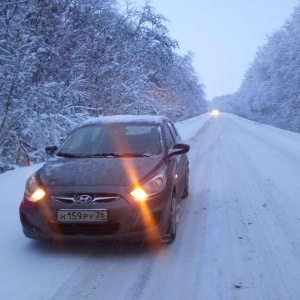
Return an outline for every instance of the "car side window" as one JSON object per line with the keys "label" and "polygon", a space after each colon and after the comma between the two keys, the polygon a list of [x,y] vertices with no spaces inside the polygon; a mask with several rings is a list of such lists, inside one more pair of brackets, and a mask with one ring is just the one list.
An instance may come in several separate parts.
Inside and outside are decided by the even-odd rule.
{"label": "car side window", "polygon": [[167,145],[169,149],[172,149],[174,147],[175,143],[174,139],[170,131],[169,127],[165,122],[164,127],[164,129]]}
{"label": "car side window", "polygon": [[176,144],[178,141],[178,135],[176,129],[175,129],[173,124],[169,122],[167,122],[169,128],[175,142]]}

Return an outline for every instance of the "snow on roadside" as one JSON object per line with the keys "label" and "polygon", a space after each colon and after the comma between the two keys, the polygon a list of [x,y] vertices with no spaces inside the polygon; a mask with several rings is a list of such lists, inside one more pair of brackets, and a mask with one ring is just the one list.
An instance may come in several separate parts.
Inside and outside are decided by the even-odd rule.
{"label": "snow on roadside", "polygon": [[195,117],[179,122],[175,124],[181,136],[184,141],[187,141],[196,135],[210,118],[212,117],[210,113],[206,113],[199,116]]}

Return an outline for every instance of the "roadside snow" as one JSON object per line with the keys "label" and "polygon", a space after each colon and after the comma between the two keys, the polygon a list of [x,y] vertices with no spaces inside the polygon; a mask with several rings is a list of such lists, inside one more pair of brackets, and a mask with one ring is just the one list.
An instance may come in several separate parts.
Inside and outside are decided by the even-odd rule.
{"label": "roadside snow", "polygon": [[217,117],[207,114],[175,124],[185,140],[191,146],[190,157],[190,196],[181,204],[181,218],[176,239],[173,244],[156,249],[149,248],[144,245],[113,243],[41,243],[25,238],[21,230],[18,213],[26,178],[42,165],[16,169],[0,175],[1,205],[0,234],[2,239],[0,250],[0,295],[3,300],[68,299],[176,299],[180,300],[199,299],[242,299],[279,299],[299,299],[300,289],[300,135],[249,121],[233,115],[223,114]]}
{"label": "roadside snow", "polygon": [[183,139],[187,142],[198,134],[199,131],[201,131],[206,122],[211,118],[211,114],[207,113],[208,114],[205,114],[182,121],[175,124]]}

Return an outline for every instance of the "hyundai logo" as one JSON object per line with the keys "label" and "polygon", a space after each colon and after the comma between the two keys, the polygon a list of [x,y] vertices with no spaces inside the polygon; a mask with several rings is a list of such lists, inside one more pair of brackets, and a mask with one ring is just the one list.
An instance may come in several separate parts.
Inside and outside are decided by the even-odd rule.
{"label": "hyundai logo", "polygon": [[75,197],[75,201],[78,203],[82,203],[82,204],[91,202],[93,199],[93,197],[89,195],[79,195]]}

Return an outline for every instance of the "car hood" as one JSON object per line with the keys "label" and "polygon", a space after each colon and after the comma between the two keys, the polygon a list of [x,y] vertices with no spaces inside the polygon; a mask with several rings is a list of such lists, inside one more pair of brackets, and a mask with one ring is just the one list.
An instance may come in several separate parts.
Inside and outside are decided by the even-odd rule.
{"label": "car hood", "polygon": [[39,170],[39,177],[43,186],[93,186],[100,185],[123,186],[127,186],[142,179],[157,168],[162,162],[164,156],[160,155],[159,156],[124,158],[55,158],[48,160],[46,164]]}

